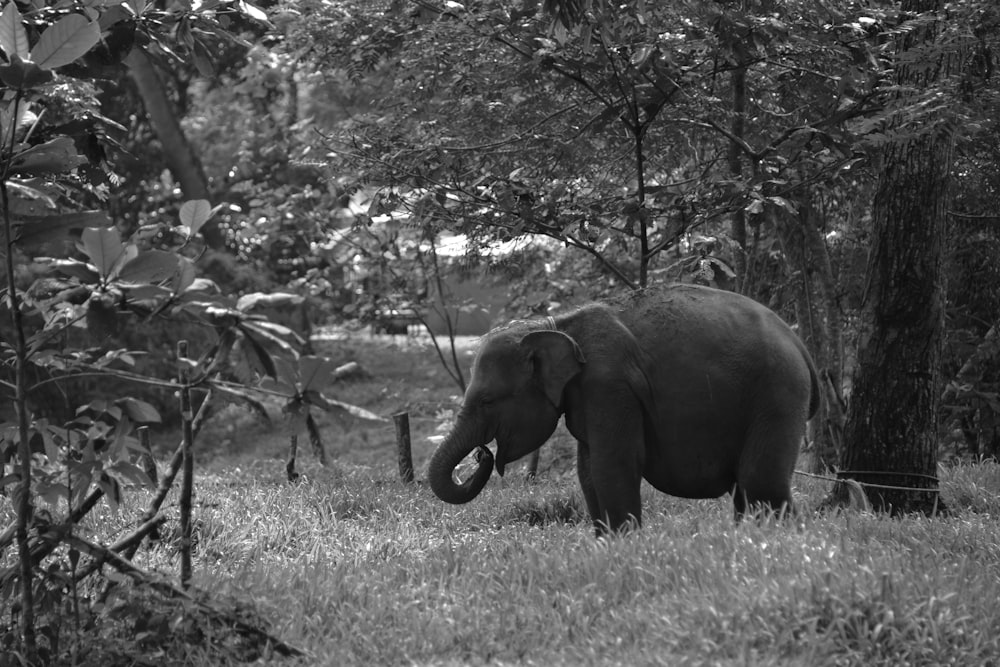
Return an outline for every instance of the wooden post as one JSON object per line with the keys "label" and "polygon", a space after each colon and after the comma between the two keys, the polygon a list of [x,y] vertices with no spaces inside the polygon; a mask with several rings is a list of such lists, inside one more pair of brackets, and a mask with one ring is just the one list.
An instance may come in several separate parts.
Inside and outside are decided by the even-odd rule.
{"label": "wooden post", "polygon": [[288,482],[294,482],[299,476],[295,470],[297,451],[297,435],[293,433],[290,437],[289,456],[286,466],[286,471]]}
{"label": "wooden post", "polygon": [[313,416],[310,410],[306,406],[306,417],[305,422],[309,439],[317,458],[322,466],[326,467],[328,464],[328,460],[325,448],[323,443],[318,425]]}
{"label": "wooden post", "polygon": [[192,560],[191,555],[192,539],[192,523],[191,519],[193,488],[193,435],[192,422],[194,417],[192,407],[190,388],[188,384],[188,370],[186,363],[188,344],[186,340],[180,340],[178,344],[178,378],[180,385],[180,401],[183,432],[183,459],[181,493],[179,501],[180,507],[181,537],[180,543],[181,559],[181,584],[184,589],[189,585],[192,574]]}
{"label": "wooden post", "polygon": [[400,477],[404,483],[413,483],[414,477],[411,448],[411,440],[408,413],[404,412],[400,412],[392,416],[395,426],[397,441],[398,463]]}
{"label": "wooden post", "polygon": [[137,429],[142,450],[140,457],[140,461],[144,471],[154,485],[158,485],[158,475],[156,463],[151,448],[149,432],[148,426],[142,426]]}

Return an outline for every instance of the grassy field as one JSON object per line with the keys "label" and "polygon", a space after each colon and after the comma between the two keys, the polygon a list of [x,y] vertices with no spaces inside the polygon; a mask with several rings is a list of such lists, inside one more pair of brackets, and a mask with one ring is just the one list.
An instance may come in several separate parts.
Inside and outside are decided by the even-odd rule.
{"label": "grassy field", "polygon": [[[584,515],[565,434],[543,451],[543,475],[530,483],[519,470],[492,479],[479,499],[465,506],[445,506],[423,484],[405,485],[397,481],[392,426],[325,426],[334,462],[322,469],[308,453],[300,464],[305,477],[294,485],[284,481],[283,437],[233,413],[221,423],[217,418],[198,442],[203,454],[197,486],[197,541],[195,584],[217,600],[241,600],[274,634],[310,653],[303,665],[990,665],[1000,652],[1000,466],[959,466],[943,470],[943,498],[953,511],[949,517],[891,520],[858,512],[818,515],[810,511],[827,493],[827,483],[797,476],[796,499],[805,510],[799,525],[751,521],[734,525],[729,500],[685,501],[644,489],[644,529],[623,539],[596,540]],[[427,439],[445,419],[455,393],[426,348],[363,340],[331,342],[328,352],[359,361],[371,375],[343,386],[337,396],[384,414],[409,410],[418,475],[433,445]],[[150,653],[150,664],[227,664],[224,652],[178,641],[166,654]],[[136,556],[141,566],[176,573],[176,556],[168,541]],[[102,510],[95,520],[109,541],[134,518],[134,510]],[[145,505],[144,493],[132,493],[129,504]]]}

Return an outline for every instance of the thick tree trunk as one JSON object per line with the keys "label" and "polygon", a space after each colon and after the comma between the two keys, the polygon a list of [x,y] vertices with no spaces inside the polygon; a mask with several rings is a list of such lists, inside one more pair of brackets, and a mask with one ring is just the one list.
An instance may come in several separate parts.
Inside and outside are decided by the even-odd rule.
{"label": "thick tree trunk", "polygon": [[[862,313],[862,334],[859,342],[858,363],[845,429],[841,477],[861,481],[874,509],[893,513],[930,512],[939,507],[936,478],[940,364],[944,308],[944,296],[942,263],[952,139],[948,131],[913,127],[899,133],[912,135],[892,141],[882,152],[879,178],[873,206],[873,245],[869,259]],[[897,70],[900,84],[928,85],[927,71],[903,66]],[[939,8],[939,0],[904,0],[903,10],[930,11]],[[919,39],[933,39],[933,26]],[[847,492],[841,485],[835,495]]]}
{"label": "thick tree trunk", "polygon": [[[174,104],[167,94],[153,62],[143,50],[137,47],[132,50],[124,61],[142,100],[151,126],[159,139],[167,166],[174,178],[181,187],[185,199],[211,199],[206,176],[182,129],[177,117]],[[224,249],[225,238],[214,219],[201,228],[206,242],[213,249]]]}

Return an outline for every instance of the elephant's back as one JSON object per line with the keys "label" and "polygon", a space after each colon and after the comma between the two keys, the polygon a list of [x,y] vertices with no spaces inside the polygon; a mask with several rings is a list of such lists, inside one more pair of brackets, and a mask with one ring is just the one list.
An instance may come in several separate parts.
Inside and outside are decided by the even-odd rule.
{"label": "elephant's back", "polygon": [[731,292],[703,286],[686,284],[672,284],[644,289],[620,297],[610,304],[616,311],[622,322],[640,338],[653,337],[648,343],[655,345],[665,341],[679,342],[688,337],[697,337],[700,346],[718,345],[723,353],[733,353],[741,350],[752,351],[768,340],[776,342],[794,338],[794,334],[785,322],[771,310],[750,298]]}
{"label": "elephant's back", "polygon": [[[774,398],[783,403],[808,403],[812,392],[812,373],[805,349],[792,329],[772,310],[747,297],[735,293],[694,285],[679,284],[644,290],[620,300],[614,305],[622,322],[634,334],[639,348],[645,351],[647,372],[662,392],[674,393],[673,400],[686,396],[681,402],[689,411],[698,412],[697,406],[724,405],[728,411],[749,412],[763,409],[761,402]],[[763,387],[776,384],[789,393],[779,399],[773,396],[775,390]],[[678,377],[687,379],[682,386],[674,381]],[[715,418],[708,411],[703,417],[709,421]]]}

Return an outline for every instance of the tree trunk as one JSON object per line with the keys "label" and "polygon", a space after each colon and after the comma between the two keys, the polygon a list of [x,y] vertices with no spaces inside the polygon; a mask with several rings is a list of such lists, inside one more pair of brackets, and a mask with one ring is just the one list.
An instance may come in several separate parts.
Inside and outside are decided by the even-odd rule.
{"label": "tree trunk", "polygon": [[814,454],[811,467],[815,473],[823,473],[838,465],[843,422],[841,402],[842,326],[831,262],[816,220],[810,198],[807,193],[798,200],[798,215],[790,216],[776,212],[774,223],[786,261],[795,274],[792,282],[795,295],[798,332],[816,364],[825,398],[818,413],[810,422],[810,438]]}
{"label": "tree trunk", "polygon": [[[899,128],[901,136],[884,147],[873,208],[873,245],[869,258],[862,309],[862,329],[858,353],[858,366],[845,427],[841,477],[861,481],[874,509],[894,514],[933,511],[938,505],[936,477],[940,363],[944,313],[943,258],[946,207],[953,140],[948,130],[907,126]],[[937,78],[923,69],[899,63],[897,84],[925,87]],[[934,11],[940,7],[940,0],[904,0],[903,11]],[[934,24],[903,37],[900,52],[908,46],[907,39],[933,40]],[[834,501],[846,494],[846,484],[834,490]]]}
{"label": "tree trunk", "polygon": [[[748,274],[751,264],[748,258],[746,216],[745,211],[741,208],[732,213],[730,224],[730,233],[737,246],[734,255],[734,267],[736,274],[736,293],[749,294],[753,281]],[[730,77],[733,116],[730,129],[733,137],[744,139],[747,98],[746,77],[746,66],[742,65],[732,71]],[[736,141],[730,140],[727,150],[727,160],[730,176],[737,182],[742,181],[743,169],[740,146]]]}
{"label": "tree trunk", "polygon": [[[206,177],[200,162],[190,146],[178,120],[173,102],[167,94],[153,61],[141,48],[135,47],[124,60],[130,75],[143,102],[149,122],[160,142],[164,158],[171,173],[181,188],[185,199],[211,199]],[[214,218],[201,229],[206,242],[213,249],[224,249],[225,239]]]}

